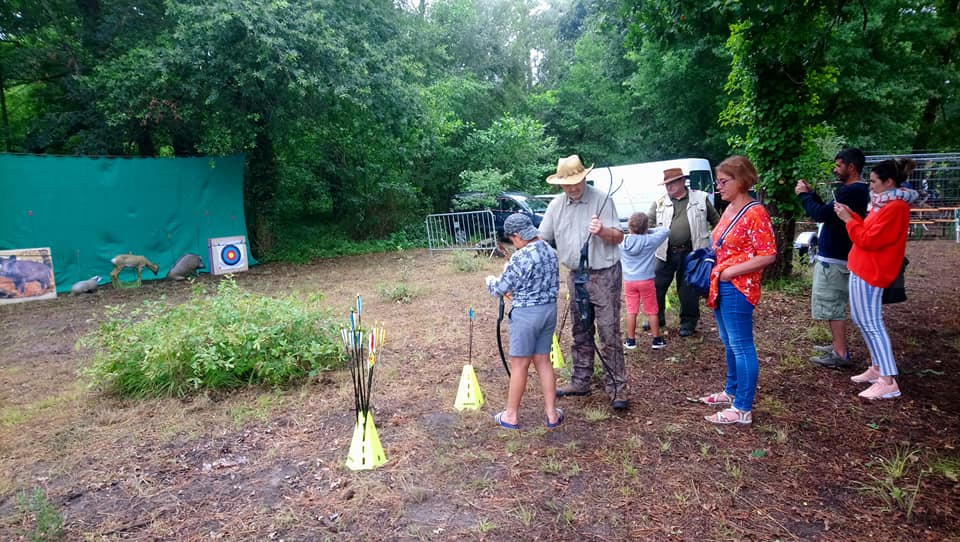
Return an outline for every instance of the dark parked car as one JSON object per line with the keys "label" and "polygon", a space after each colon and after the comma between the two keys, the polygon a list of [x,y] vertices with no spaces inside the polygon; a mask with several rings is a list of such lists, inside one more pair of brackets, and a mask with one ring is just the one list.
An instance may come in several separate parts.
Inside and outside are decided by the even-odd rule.
{"label": "dark parked car", "polygon": [[454,196],[451,203],[452,211],[472,211],[489,209],[493,212],[497,235],[500,240],[505,240],[503,233],[503,225],[508,215],[518,212],[523,213],[529,216],[534,226],[539,226],[549,203],[522,192],[505,191],[500,193],[494,198],[480,192],[471,192],[459,193]]}

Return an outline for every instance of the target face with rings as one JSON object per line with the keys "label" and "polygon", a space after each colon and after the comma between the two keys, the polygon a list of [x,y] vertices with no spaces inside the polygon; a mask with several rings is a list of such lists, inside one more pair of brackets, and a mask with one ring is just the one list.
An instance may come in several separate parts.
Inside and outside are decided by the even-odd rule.
{"label": "target face with rings", "polygon": [[220,252],[223,263],[232,266],[238,264],[241,260],[241,251],[233,244],[222,247],[221,252]]}
{"label": "target face with rings", "polygon": [[208,239],[209,253],[212,264],[212,273],[216,274],[233,273],[247,270],[248,266],[246,248],[246,241],[245,236],[234,236]]}

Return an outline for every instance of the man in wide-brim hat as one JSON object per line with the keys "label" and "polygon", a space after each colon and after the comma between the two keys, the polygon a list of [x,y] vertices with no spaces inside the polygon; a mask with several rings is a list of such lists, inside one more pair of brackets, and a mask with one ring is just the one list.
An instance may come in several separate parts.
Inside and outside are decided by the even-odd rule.
{"label": "man in wide-brim hat", "polygon": [[[564,193],[551,201],[539,228],[540,238],[556,243],[560,264],[568,269],[567,288],[571,295],[570,311],[573,341],[573,372],[569,382],[557,388],[557,397],[586,395],[590,393],[595,355],[595,349],[601,353],[605,372],[605,388],[614,409],[621,410],[628,408],[626,371],[620,333],[620,319],[622,292],[622,274],[619,246],[624,237],[613,201],[604,192],[586,184],[586,178],[592,169],[584,166],[579,156],[573,155],[558,160],[556,173],[545,179],[548,183],[560,186]],[[574,281],[580,262],[581,249],[588,242],[588,258],[584,272],[589,279],[585,286],[593,314],[588,321],[581,320]],[[600,347],[596,347],[594,332],[599,335]]]}
{"label": "man in wide-brim hat", "polygon": [[[669,238],[658,248],[656,255],[655,280],[656,295],[659,307],[658,318],[660,327],[665,330],[665,303],[667,290],[675,278],[680,302],[680,337],[694,334],[700,318],[700,294],[685,283],[685,258],[692,251],[709,245],[712,228],[719,222],[720,216],[710,201],[710,194],[699,190],[688,190],[686,186],[687,175],[679,168],[664,169],[662,183],[667,194],[655,200],[648,213],[648,219],[658,227],[670,228]],[[643,329],[649,329],[649,324],[645,324]]]}

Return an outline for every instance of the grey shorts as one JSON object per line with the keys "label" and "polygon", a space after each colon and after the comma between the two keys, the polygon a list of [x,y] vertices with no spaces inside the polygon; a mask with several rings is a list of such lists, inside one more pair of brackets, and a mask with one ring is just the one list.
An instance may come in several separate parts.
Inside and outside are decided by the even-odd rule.
{"label": "grey shorts", "polygon": [[517,307],[511,309],[509,317],[509,355],[513,357],[529,357],[535,354],[549,354],[552,344],[552,337],[556,326],[557,316],[557,309],[556,302],[528,307]]}
{"label": "grey shorts", "polygon": [[812,293],[811,300],[811,312],[814,320],[845,320],[849,297],[849,280],[850,272],[845,264],[830,263],[817,261],[814,264]]}

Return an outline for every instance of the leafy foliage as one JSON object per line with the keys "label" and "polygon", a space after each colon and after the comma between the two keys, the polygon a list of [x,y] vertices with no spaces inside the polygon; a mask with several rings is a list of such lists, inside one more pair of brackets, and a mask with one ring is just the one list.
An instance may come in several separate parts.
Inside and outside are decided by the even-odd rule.
{"label": "leafy foliage", "polygon": [[324,232],[323,244],[339,247],[410,231],[427,213],[447,211],[450,197],[479,172],[497,171],[505,188],[539,193],[558,156],[579,152],[587,162],[603,165],[702,155],[716,162],[732,152],[748,154],[764,176],[760,190],[786,235],[800,208],[791,190],[795,177],[821,175],[819,162],[845,144],[871,151],[950,150],[960,146],[959,17],[956,0],[872,0],[863,4],[838,0],[703,3],[692,0],[446,0],[405,2],[312,0],[126,0],[91,2],[9,0],[0,6],[0,132],[5,150],[18,152],[155,156],[244,153],[247,158],[244,193],[251,246],[261,260],[291,256],[306,224]]}
{"label": "leafy foliage", "polygon": [[463,181],[462,187],[463,191],[455,195],[451,201],[451,211],[468,211],[495,208],[497,196],[500,192],[506,189],[512,178],[511,173],[502,173],[497,170],[485,169],[478,171],[463,171],[460,176]]}
{"label": "leafy foliage", "polygon": [[555,160],[556,150],[555,138],[545,135],[545,128],[541,122],[529,117],[516,118],[508,115],[493,122],[488,129],[475,131],[469,135],[465,143],[467,169],[495,169],[503,174],[500,179],[503,189],[536,192],[550,171],[550,163]]}
{"label": "leafy foliage", "polygon": [[717,162],[728,153],[726,135],[717,120],[728,98],[722,89],[730,69],[730,54],[724,47],[729,25],[719,9],[704,9],[698,2],[645,2],[636,7],[634,24],[630,25],[625,55],[637,66],[624,82],[632,94],[636,115],[646,129],[641,134],[641,147],[648,150],[649,159],[665,159],[680,156],[706,156]]}
{"label": "leafy foliage", "polygon": [[372,239],[360,241],[351,240],[349,232],[345,231],[347,224],[337,225],[302,223],[280,225],[286,234],[278,239],[273,249],[263,261],[282,261],[294,263],[306,263],[320,259],[376,252],[381,252],[427,246],[423,223],[408,224],[404,229],[394,232],[382,239]]}
{"label": "leafy foliage", "polygon": [[229,389],[252,385],[280,386],[300,380],[319,371],[338,367],[344,358],[333,321],[315,306],[319,296],[306,303],[292,295],[278,300],[242,291],[231,278],[219,282],[216,295],[207,295],[199,289],[187,303],[171,307],[166,301],[145,301],[143,306],[129,311],[123,306],[108,307],[105,320],[96,330],[78,340],[78,346],[93,348],[96,357],[84,372],[91,385],[130,397],[159,396],[183,397],[204,390]]}

